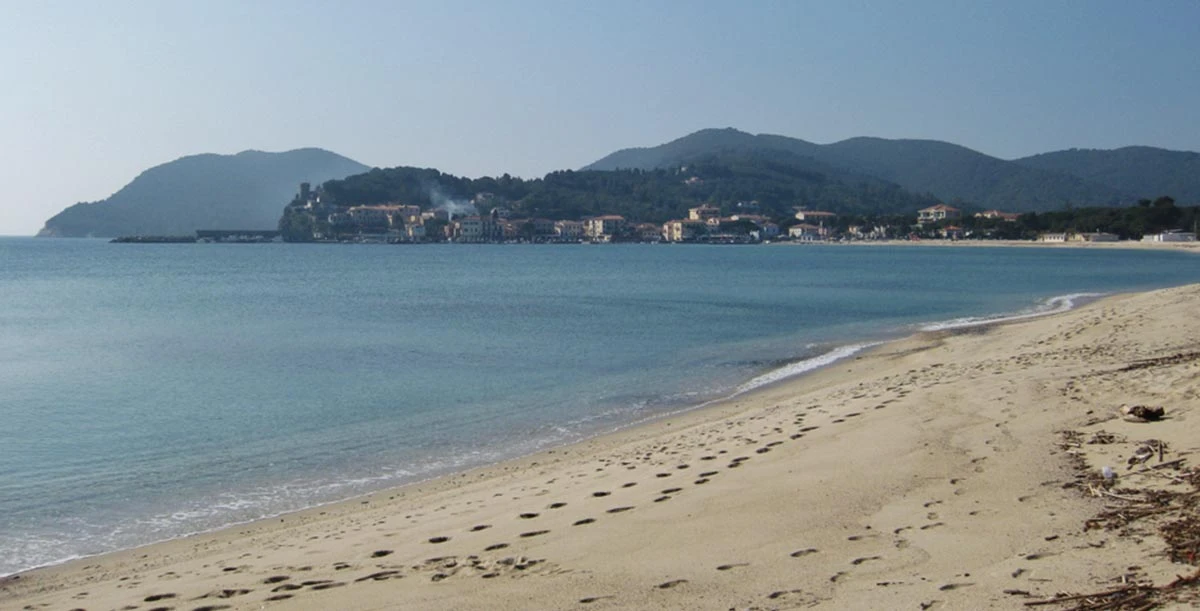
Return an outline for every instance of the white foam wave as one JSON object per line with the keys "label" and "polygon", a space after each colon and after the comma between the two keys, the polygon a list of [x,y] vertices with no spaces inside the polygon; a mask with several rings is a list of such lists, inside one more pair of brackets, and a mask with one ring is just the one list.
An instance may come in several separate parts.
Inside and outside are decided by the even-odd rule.
{"label": "white foam wave", "polygon": [[870,342],[841,346],[815,357],[791,363],[756,377],[738,387],[733,396],[739,395],[752,390],[832,364],[837,361],[850,357],[866,349],[882,344],[884,342]]}
{"label": "white foam wave", "polygon": [[987,317],[967,317],[925,324],[919,327],[921,331],[934,331],[956,329],[1028,319],[1068,311],[1076,307],[1078,302],[1082,300],[1091,300],[1104,296],[1104,293],[1074,293],[1050,298],[1029,309],[1012,314],[1004,314]]}

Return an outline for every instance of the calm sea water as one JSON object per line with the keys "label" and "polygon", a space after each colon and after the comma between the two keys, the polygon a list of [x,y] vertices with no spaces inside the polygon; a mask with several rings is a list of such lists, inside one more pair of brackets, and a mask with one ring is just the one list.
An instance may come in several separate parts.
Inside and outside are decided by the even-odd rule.
{"label": "calm sea water", "polygon": [[0,238],[0,575],[69,558],[125,548],[345,498],[562,444],[734,392],[846,353],[846,346],[893,337],[932,323],[1045,311],[1077,300],[1071,297],[1200,282],[1200,257],[1180,253],[1065,249],[631,246],[539,246],[111,245],[102,241]]}

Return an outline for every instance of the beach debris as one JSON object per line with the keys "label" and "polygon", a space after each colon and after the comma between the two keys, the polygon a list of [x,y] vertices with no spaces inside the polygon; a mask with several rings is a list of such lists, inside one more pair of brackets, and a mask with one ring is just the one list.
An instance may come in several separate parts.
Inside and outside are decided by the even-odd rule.
{"label": "beach debris", "polygon": [[1086,443],[1089,444],[1107,445],[1123,441],[1121,436],[1101,430],[1096,432],[1090,437]]}
{"label": "beach debris", "polygon": [[1118,371],[1125,372],[1148,368],[1183,364],[1200,359],[1200,352],[1194,351],[1190,352],[1178,353],[1170,356],[1145,359],[1119,369]]}
{"label": "beach debris", "polygon": [[1164,408],[1160,406],[1156,407],[1141,405],[1136,405],[1132,406],[1122,406],[1121,412],[1125,420],[1131,422],[1151,422],[1161,420],[1165,414]]}
{"label": "beach debris", "polygon": [[1104,466],[1102,469],[1102,475],[1105,480],[1111,482],[1115,477],[1115,473],[1111,466]]}
{"label": "beach debris", "polygon": [[1142,464],[1151,459],[1156,453],[1156,451],[1148,445],[1142,445],[1137,448],[1127,462],[1127,469],[1132,469],[1134,466]]}
{"label": "beach debris", "polygon": [[1024,602],[1029,607],[1050,605],[1071,604],[1068,611],[1117,610],[1151,610],[1170,603],[1195,601],[1195,591],[1185,591],[1185,588],[1190,588],[1200,585],[1200,569],[1187,576],[1179,576],[1172,582],[1163,586],[1155,586],[1143,583],[1127,585],[1117,588],[1095,593],[1070,595],[1061,594],[1049,599]]}

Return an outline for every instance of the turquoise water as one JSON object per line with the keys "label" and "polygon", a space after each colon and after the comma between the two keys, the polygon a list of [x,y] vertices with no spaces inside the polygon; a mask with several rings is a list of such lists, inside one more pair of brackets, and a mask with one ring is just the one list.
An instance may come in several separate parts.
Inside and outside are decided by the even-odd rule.
{"label": "turquoise water", "polygon": [[1044,311],[1079,301],[1074,297],[1200,282],[1200,257],[1175,252],[917,247],[526,246],[440,245],[409,247],[330,245],[111,245],[101,241],[0,238],[0,575],[65,559],[129,547],[349,497],[558,445],[721,396],[808,366],[842,347],[901,335],[933,323]]}

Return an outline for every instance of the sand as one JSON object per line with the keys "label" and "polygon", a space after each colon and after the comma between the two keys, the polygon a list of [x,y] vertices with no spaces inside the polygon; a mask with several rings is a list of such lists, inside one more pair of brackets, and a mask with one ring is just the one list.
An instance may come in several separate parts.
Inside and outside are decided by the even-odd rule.
{"label": "sand", "polygon": [[[1025,607],[1058,594],[1099,592],[1140,583],[1162,586],[1196,567],[1170,561],[1154,515],[1127,525],[1090,521],[1113,507],[1145,500],[1141,487],[1183,487],[1200,440],[1194,408],[1200,384],[1200,357],[1192,352],[1200,335],[1200,285],[1108,298],[1064,314],[970,330],[925,333],[885,345],[812,374],[786,381],[724,403],[554,451],[280,518],[25,573],[0,583],[0,609],[795,609],[1063,609],[1070,603]],[[1168,417],[1158,422],[1125,422],[1118,411],[1124,405],[1162,405]],[[1126,463],[1143,439],[1165,440],[1161,469],[1157,455],[1131,467]],[[1107,464],[1119,474],[1107,487],[1097,474]]]}

